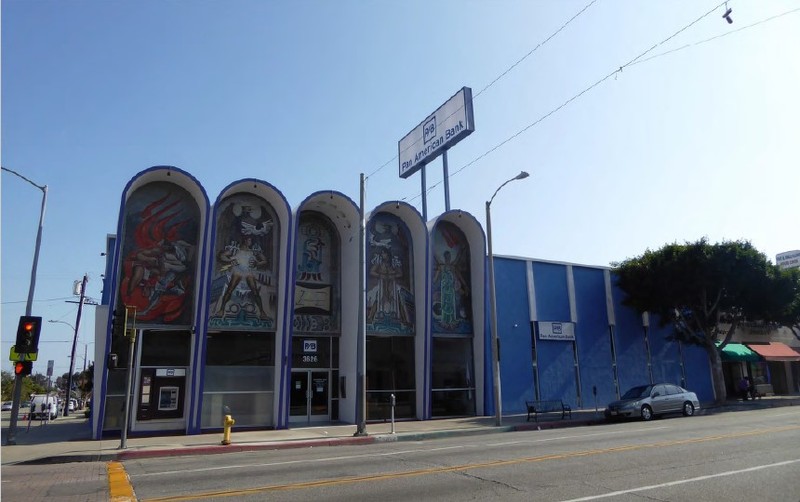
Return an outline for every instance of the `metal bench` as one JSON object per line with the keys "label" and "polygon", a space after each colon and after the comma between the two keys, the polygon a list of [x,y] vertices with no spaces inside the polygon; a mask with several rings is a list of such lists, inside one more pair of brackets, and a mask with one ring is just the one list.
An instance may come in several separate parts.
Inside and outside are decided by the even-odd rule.
{"label": "metal bench", "polygon": [[527,421],[529,421],[532,415],[537,423],[539,414],[552,413],[561,413],[561,419],[568,417],[571,419],[571,407],[563,402],[562,400],[539,400],[537,401],[526,401],[527,415]]}

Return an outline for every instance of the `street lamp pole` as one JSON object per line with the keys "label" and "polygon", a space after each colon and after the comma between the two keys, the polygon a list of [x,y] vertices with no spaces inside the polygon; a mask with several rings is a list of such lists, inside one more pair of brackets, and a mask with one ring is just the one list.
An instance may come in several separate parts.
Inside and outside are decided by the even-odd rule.
{"label": "street lamp pole", "polygon": [[[32,306],[34,295],[39,257],[42,238],[44,216],[45,216],[48,187],[39,185],[17,172],[11,169],[0,166],[2,170],[10,173],[24,180],[42,191],[42,200],[34,252],[28,296],[26,304],[25,316],[30,316],[32,312]],[[14,388],[12,396],[12,408],[9,425],[5,440],[5,445],[16,445],[16,433],[21,395],[23,377],[15,374]]]}
{"label": "street lamp pole", "polygon": [[490,200],[486,202],[486,222],[487,232],[490,304],[491,334],[492,362],[494,404],[495,412],[495,425],[498,426],[502,425],[502,402],[501,395],[500,360],[499,351],[500,349],[497,326],[496,295],[494,271],[492,242],[491,215],[490,207],[494,198],[501,189],[510,182],[526,178],[530,175],[526,171],[522,171],[516,176],[506,181],[495,191]]}

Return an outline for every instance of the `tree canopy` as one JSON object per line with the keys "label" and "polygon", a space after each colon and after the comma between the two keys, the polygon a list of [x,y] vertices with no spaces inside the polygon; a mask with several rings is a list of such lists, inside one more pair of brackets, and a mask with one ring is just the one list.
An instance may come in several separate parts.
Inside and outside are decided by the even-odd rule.
{"label": "tree canopy", "polygon": [[625,304],[640,311],[655,314],[662,325],[672,324],[674,328],[674,339],[705,347],[711,361],[717,400],[724,400],[725,392],[717,343],[726,344],[738,325],[744,321],[778,322],[786,324],[793,314],[797,322],[799,282],[796,274],[783,272],[747,241],[729,241],[710,245],[705,238],[695,242],[680,244],[669,244],[656,251],[647,250],[643,255],[614,265],[619,286],[626,294]]}

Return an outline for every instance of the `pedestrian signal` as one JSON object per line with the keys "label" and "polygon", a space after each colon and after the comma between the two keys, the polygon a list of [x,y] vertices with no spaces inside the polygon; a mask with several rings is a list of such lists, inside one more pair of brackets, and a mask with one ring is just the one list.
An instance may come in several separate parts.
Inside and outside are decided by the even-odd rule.
{"label": "pedestrian signal", "polygon": [[127,313],[126,307],[120,304],[112,313],[112,337],[123,337],[126,335]]}
{"label": "pedestrian signal", "polygon": [[32,374],[32,362],[28,361],[24,362],[16,362],[14,369],[16,376],[23,377]]}

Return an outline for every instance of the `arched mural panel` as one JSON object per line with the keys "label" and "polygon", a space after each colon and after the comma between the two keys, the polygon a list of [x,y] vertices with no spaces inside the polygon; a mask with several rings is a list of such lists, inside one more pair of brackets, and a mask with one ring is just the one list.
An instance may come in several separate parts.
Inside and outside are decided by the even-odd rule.
{"label": "arched mural panel", "polygon": [[470,252],[465,235],[455,224],[442,220],[435,227],[433,234],[433,248],[434,270],[432,282],[432,332],[443,334],[473,334],[473,322],[471,301]]}
{"label": "arched mural panel", "polygon": [[404,222],[398,217],[389,213],[382,212],[371,217],[367,229],[368,240],[367,261],[367,301],[366,314],[367,332],[375,334],[413,334],[415,330],[415,314],[410,232]]}
{"label": "arched mural panel", "polygon": [[222,200],[218,205],[209,311],[209,329],[223,329],[276,331],[277,301],[277,289],[279,269],[278,238],[280,230],[277,216],[272,206],[260,197],[245,193],[237,193]]}
{"label": "arched mural panel", "polygon": [[339,241],[337,232],[328,218],[320,213],[308,211],[303,211],[300,216],[298,236],[294,315],[294,331],[302,332],[338,333],[340,329],[340,278]]}
{"label": "arched mural panel", "polygon": [[192,324],[195,275],[199,235],[200,210],[196,202],[187,190],[172,183],[159,181],[146,184],[134,191],[126,201],[121,255],[122,265],[119,295],[122,304],[136,307],[136,320],[141,325],[151,326],[155,325],[188,326]]}

